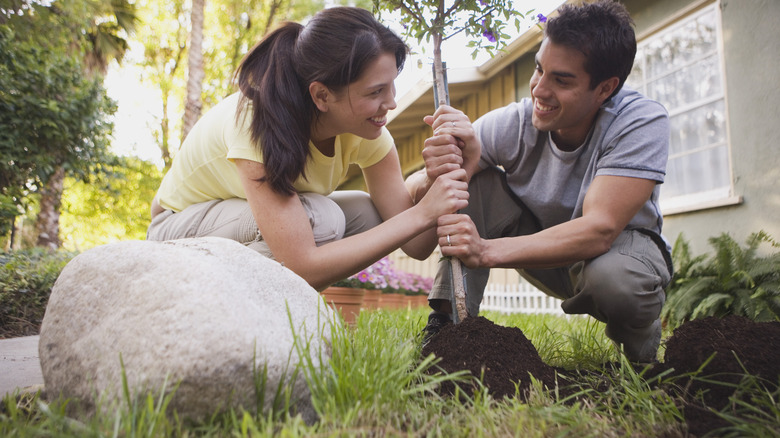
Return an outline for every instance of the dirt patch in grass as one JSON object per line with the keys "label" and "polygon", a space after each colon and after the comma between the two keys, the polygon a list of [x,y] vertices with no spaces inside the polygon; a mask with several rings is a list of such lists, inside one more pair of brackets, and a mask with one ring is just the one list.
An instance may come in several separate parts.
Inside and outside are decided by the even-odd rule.
{"label": "dirt patch in grass", "polygon": [[[776,391],[780,374],[780,322],[754,322],[746,318],[737,316],[728,316],[723,318],[709,318],[687,322],[675,330],[667,342],[664,362],[658,366],[659,370],[672,369],[675,375],[679,376],[668,389],[679,396],[686,402],[683,411],[690,432],[699,436],[711,430],[729,425],[726,421],[712,411],[725,411],[734,414],[732,407],[735,400],[745,399],[738,389],[741,382],[749,376],[753,376],[770,391]],[[690,374],[697,372],[701,368],[698,378],[690,378]]]}
{"label": "dirt patch in grass", "polygon": [[[525,398],[531,383],[529,374],[549,388],[555,387],[556,372],[553,368],[542,361],[536,349],[519,328],[500,326],[483,317],[470,317],[458,324],[446,324],[423,348],[422,355],[427,356],[432,353],[441,359],[437,366],[449,373],[461,370],[468,370],[473,376],[483,376],[482,380],[492,396],[496,398],[514,396],[518,384],[520,397]],[[448,382],[442,388],[442,393],[453,394],[456,386]],[[474,388],[461,386],[465,392],[472,393]]]}
{"label": "dirt patch in grass", "polygon": [[[776,390],[780,373],[780,322],[757,323],[736,315],[723,318],[709,318],[688,322],[676,329],[667,341],[664,362],[658,363],[644,374],[650,384],[659,386],[679,399],[689,433],[699,436],[730,424],[714,412],[728,410],[735,400],[743,397],[736,389],[746,376],[756,376],[769,392]],[[566,373],[543,363],[533,345],[518,328],[503,327],[495,324],[483,317],[468,318],[458,325],[447,325],[424,346],[423,355],[434,354],[441,359],[437,366],[449,373],[467,369],[473,376],[482,376],[483,383],[495,398],[511,397],[517,393],[524,401],[530,385],[529,373],[551,390],[556,386],[556,373]],[[452,394],[456,388],[453,384],[442,386],[442,392]],[[471,392],[474,388],[462,387],[464,391]],[[694,379],[689,376],[702,369]],[[575,379],[566,376],[561,381]],[[655,378],[665,372],[662,379]]]}

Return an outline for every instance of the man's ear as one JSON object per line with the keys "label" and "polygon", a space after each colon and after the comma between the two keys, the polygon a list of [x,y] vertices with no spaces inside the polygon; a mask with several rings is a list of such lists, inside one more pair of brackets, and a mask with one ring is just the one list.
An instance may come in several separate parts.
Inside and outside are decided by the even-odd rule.
{"label": "man's ear", "polygon": [[333,96],[330,90],[323,83],[316,81],[309,84],[309,92],[314,103],[320,112],[327,112],[329,103],[333,101]]}
{"label": "man's ear", "polygon": [[612,77],[603,81],[597,86],[598,90],[598,97],[602,104],[611,96],[614,91],[618,86],[620,82],[618,77]]}

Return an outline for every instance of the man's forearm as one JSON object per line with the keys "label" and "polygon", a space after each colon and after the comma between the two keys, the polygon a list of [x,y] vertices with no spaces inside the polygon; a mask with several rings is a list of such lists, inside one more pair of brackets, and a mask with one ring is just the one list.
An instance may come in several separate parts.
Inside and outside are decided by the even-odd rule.
{"label": "man's forearm", "polygon": [[487,267],[531,269],[545,269],[566,266],[578,261],[590,259],[600,255],[608,251],[616,235],[611,229],[579,218],[530,235],[493,239],[486,241],[480,263]]}

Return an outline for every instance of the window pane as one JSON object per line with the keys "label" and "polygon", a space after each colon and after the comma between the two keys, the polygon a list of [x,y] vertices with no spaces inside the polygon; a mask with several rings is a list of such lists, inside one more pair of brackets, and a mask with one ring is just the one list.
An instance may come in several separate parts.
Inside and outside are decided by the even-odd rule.
{"label": "window pane", "polygon": [[626,80],[624,86],[642,93],[645,93],[644,86],[644,81],[643,64],[641,61],[641,56],[638,54],[633,65],[632,69],[630,74]]}
{"label": "window pane", "polygon": [[726,142],[726,125],[724,100],[719,100],[709,104],[670,118],[671,136],[669,156],[673,158],[678,155],[689,151],[712,145]]}
{"label": "window pane", "polygon": [[666,205],[683,206],[698,202],[705,198],[714,199],[728,195],[730,188],[729,155],[721,60],[722,55],[719,51],[717,22],[718,16],[716,7],[708,7],[699,14],[691,16],[648,38],[639,45],[634,67],[626,82],[629,87],[644,92],[649,97],[662,103],[669,110],[671,132],[669,157],[665,182],[661,189],[661,199],[666,201]]}
{"label": "window pane", "polygon": [[667,168],[667,176],[661,190],[661,200],[690,193],[702,192],[729,186],[728,154],[726,144],[670,159]]}
{"label": "window pane", "polygon": [[644,50],[649,79],[655,78],[684,67],[716,51],[716,43],[717,39],[714,10],[691,21],[680,27],[652,40],[645,46]]}
{"label": "window pane", "polygon": [[685,105],[689,105],[710,97],[722,94],[720,70],[716,53],[703,59],[699,62],[681,69],[669,75],[660,78],[648,84],[648,96],[660,102],[671,112]]}
{"label": "window pane", "polygon": [[679,160],[669,159],[667,166],[667,172],[663,183],[661,187],[660,198],[661,200],[683,195],[682,186],[680,179],[680,176],[683,172],[679,168],[678,164]]}

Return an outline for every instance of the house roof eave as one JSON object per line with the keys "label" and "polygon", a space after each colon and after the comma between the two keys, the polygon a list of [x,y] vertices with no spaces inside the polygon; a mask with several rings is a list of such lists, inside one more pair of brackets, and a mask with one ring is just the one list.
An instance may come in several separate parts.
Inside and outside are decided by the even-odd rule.
{"label": "house roof eave", "polygon": [[[476,67],[448,69],[448,88],[450,95],[450,101],[456,102],[478,91],[481,86],[519,58],[535,48],[542,39],[543,34],[539,26],[534,26],[507,45],[507,47],[492,58],[481,65]],[[419,131],[423,116],[432,114],[434,106],[433,80],[432,73],[428,73],[397,101],[397,107],[388,114],[388,128],[397,142]]]}

